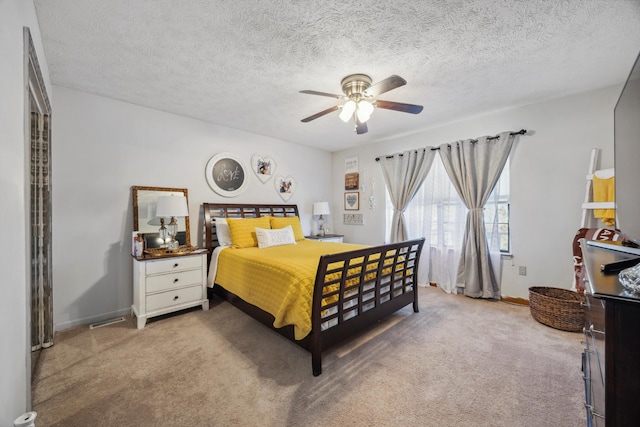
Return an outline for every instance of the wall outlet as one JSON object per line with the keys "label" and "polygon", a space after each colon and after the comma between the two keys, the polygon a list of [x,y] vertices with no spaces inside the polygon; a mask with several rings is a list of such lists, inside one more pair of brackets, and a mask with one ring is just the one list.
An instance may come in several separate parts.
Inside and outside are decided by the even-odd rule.
{"label": "wall outlet", "polygon": [[527,274],[527,270],[526,266],[519,266],[518,269],[518,274],[521,276],[526,276]]}

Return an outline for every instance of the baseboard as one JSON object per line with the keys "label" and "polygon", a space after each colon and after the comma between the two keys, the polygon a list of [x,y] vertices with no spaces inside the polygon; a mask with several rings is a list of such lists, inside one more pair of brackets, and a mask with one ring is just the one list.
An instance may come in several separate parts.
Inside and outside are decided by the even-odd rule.
{"label": "baseboard", "polygon": [[507,297],[501,297],[500,300],[504,302],[521,305],[528,306],[529,306],[529,302],[528,300],[523,298]]}
{"label": "baseboard", "polygon": [[[509,297],[502,297],[501,295],[500,299],[501,301],[514,304],[526,306],[529,306],[529,300],[523,298]],[[433,287],[438,287],[437,283],[429,283],[428,286]]]}

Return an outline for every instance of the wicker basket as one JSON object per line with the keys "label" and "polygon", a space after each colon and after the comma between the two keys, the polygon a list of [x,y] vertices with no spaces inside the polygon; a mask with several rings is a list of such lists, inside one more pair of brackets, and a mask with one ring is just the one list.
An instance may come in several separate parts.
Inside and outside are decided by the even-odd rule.
{"label": "wicker basket", "polygon": [[584,308],[582,304],[585,300],[584,295],[570,290],[550,287],[529,287],[529,297],[530,311],[533,318],[539,322],[548,326],[565,331],[575,332],[583,330],[585,319]]}

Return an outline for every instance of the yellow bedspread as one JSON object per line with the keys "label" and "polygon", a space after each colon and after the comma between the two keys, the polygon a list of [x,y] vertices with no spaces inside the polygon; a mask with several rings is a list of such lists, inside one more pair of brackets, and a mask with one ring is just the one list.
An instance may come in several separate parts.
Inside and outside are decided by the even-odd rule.
{"label": "yellow bedspread", "polygon": [[299,340],[308,335],[311,330],[311,312],[314,282],[320,257],[326,254],[331,254],[365,248],[366,246],[361,245],[303,240],[294,245],[286,245],[260,249],[256,247],[238,249],[228,248],[220,252],[215,282],[246,301],[275,316],[274,327],[278,328],[288,325],[294,325],[295,340]]}

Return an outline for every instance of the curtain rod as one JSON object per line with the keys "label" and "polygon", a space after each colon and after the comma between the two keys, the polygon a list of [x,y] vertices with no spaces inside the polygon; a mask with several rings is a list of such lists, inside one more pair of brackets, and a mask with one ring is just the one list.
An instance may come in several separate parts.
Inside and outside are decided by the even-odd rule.
{"label": "curtain rod", "polygon": [[[527,133],[527,129],[521,129],[520,131],[516,132],[512,132],[509,134],[513,136],[518,135],[523,135]],[[488,137],[487,140],[490,140],[499,138],[499,136],[495,135],[497,136]],[[440,147],[432,147],[429,149],[433,151],[441,149],[440,148]],[[473,139],[469,141],[472,143],[477,143],[478,141],[477,139]],[[377,157],[376,156],[375,161],[379,161],[381,157]],[[386,158],[393,158],[393,155],[388,155],[390,156],[386,156]],[[402,156],[404,154],[400,153],[399,152],[399,156]],[[414,152],[418,153],[418,150],[414,150]]]}

